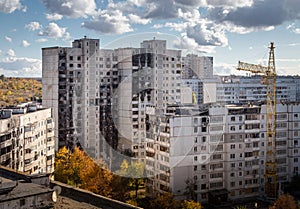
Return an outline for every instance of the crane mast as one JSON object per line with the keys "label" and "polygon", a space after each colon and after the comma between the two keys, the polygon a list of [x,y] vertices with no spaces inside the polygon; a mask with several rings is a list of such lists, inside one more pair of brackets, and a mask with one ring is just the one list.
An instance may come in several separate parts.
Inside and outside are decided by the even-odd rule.
{"label": "crane mast", "polygon": [[276,156],[276,75],[275,62],[274,51],[275,47],[273,42],[271,42],[270,47],[268,65],[267,67],[260,65],[251,64],[239,61],[237,69],[238,70],[246,71],[258,74],[262,74],[262,83],[266,85],[266,137],[266,151],[265,174],[265,192],[266,196],[272,198],[276,198],[277,194],[277,179]]}

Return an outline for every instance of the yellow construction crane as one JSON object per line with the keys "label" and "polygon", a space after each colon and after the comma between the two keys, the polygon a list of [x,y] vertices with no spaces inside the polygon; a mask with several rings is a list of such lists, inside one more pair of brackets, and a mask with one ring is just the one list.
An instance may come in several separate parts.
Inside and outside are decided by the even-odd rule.
{"label": "yellow construction crane", "polygon": [[262,83],[266,85],[266,133],[266,151],[265,174],[265,193],[267,197],[272,198],[277,198],[277,181],[276,158],[276,75],[275,62],[274,51],[275,47],[273,42],[271,42],[270,47],[268,65],[267,67],[261,65],[257,65],[245,63],[239,61],[238,65],[237,70],[241,70],[250,72],[258,74],[262,74]]}

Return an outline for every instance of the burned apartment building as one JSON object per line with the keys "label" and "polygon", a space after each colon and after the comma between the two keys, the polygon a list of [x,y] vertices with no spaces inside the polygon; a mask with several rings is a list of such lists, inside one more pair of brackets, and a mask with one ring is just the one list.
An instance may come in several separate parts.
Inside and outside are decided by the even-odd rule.
{"label": "burned apartment building", "polygon": [[42,49],[43,81],[43,106],[53,108],[53,114],[56,126],[57,147],[81,145],[91,156],[96,158],[107,155],[107,150],[113,149],[122,151],[127,150],[135,157],[144,156],[144,147],[145,129],[144,123],[146,106],[150,104],[159,107],[163,112],[167,104],[176,104],[181,102],[181,54],[180,50],[166,49],[166,40],[148,40],[142,42],[140,48],[101,49],[99,39],[90,39],[85,37],[82,39],[74,40],[71,47],[50,47]]}

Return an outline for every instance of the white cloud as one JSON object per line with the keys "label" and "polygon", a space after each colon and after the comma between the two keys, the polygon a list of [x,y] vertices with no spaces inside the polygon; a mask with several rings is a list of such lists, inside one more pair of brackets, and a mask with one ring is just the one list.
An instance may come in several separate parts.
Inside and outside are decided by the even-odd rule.
{"label": "white cloud", "polygon": [[21,43],[23,47],[27,47],[31,45],[27,40],[22,40],[22,43]]}
{"label": "white cloud", "polygon": [[101,34],[120,34],[133,31],[130,24],[129,23],[129,19],[125,16],[124,16],[122,12],[118,10],[101,10],[103,11],[99,11],[98,15],[91,21],[86,21],[82,23],[82,27],[89,29],[95,30],[97,32]]}
{"label": "white cloud", "polygon": [[6,76],[12,76],[31,77],[41,77],[42,62],[38,59],[36,59],[25,57],[21,57],[19,58],[14,56],[12,57],[6,57],[0,61],[0,74],[4,74]]}
{"label": "white cloud", "polygon": [[7,54],[7,56],[11,57],[15,57],[16,56],[15,53],[13,49],[9,49],[6,54]]}
{"label": "white cloud", "polygon": [[237,64],[221,63],[214,63],[214,74],[217,75],[233,75],[231,74],[238,75],[246,75],[246,72],[244,71],[240,71],[236,70],[237,66]]}
{"label": "white cloud", "polygon": [[39,22],[30,22],[29,24],[25,25],[25,28],[30,31],[35,31],[41,29],[42,27]]}
{"label": "white cloud", "polygon": [[296,34],[300,34],[300,28],[298,28],[294,25],[296,24],[294,23],[291,24],[286,27],[286,28]]}
{"label": "white cloud", "polygon": [[54,13],[52,14],[46,14],[46,19],[52,21],[59,20],[63,18],[63,15],[57,14],[58,13]]}
{"label": "white cloud", "polygon": [[43,43],[41,42],[45,42],[49,41],[45,38],[39,38],[41,39],[37,39],[36,42]]}
{"label": "white cloud", "polygon": [[235,9],[239,7],[248,7],[252,6],[253,2],[253,0],[225,0],[227,1],[221,0],[206,0],[206,5],[209,7],[221,7],[226,8]]}
{"label": "white cloud", "polygon": [[145,25],[151,23],[151,20],[149,19],[144,19],[137,15],[133,14],[129,14],[128,16],[131,22],[138,24],[142,24]]}
{"label": "white cloud", "polygon": [[184,54],[196,52],[197,53],[215,53],[215,46],[200,46],[194,39],[190,38],[185,34],[187,33],[183,33],[181,37],[181,38],[174,40],[173,45],[174,43],[174,47],[184,50]]}
{"label": "white cloud", "polygon": [[8,42],[12,42],[12,38],[7,36],[5,36],[5,38]]}
{"label": "white cloud", "polygon": [[42,29],[38,34],[41,36],[46,36],[52,38],[62,38],[66,40],[70,39],[70,35],[67,31],[67,28],[60,27],[55,23],[51,22],[53,23],[49,23],[49,25],[44,28],[46,29]]}
{"label": "white cloud", "polygon": [[96,4],[94,0],[42,0],[48,10],[52,13],[61,15],[73,18],[84,17],[90,16],[95,14],[96,12]]}
{"label": "white cloud", "polygon": [[22,3],[21,5],[20,0],[1,0],[0,3],[0,11],[6,13],[11,13],[15,11],[16,10],[21,10],[22,8]]}

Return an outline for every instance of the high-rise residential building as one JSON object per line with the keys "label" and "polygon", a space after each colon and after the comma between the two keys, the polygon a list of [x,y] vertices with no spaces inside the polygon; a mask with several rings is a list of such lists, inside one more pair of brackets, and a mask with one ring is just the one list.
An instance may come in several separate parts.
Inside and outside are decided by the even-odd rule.
{"label": "high-rise residential building", "polygon": [[[164,116],[158,116],[155,108],[147,107],[146,122],[146,171],[148,176],[147,185],[148,194],[162,193],[170,190],[179,200],[187,197],[203,202],[210,202],[215,204],[223,201],[258,197],[264,195],[265,181],[266,145],[266,106],[244,105],[228,105],[214,104],[200,110],[196,107],[169,106]],[[285,183],[291,181],[292,177],[299,174],[299,146],[299,115],[300,107],[299,103],[278,103],[277,108],[276,124],[277,129],[276,156],[279,191]]]}
{"label": "high-rise residential building", "polygon": [[100,49],[100,41],[96,39],[85,38],[73,41],[72,47],[51,47],[42,49],[43,75],[43,106],[52,107],[56,125],[58,143],[57,147],[80,145],[92,156],[96,158],[106,152],[106,143],[114,149],[127,150],[133,151],[134,156],[144,155],[143,146],[143,140],[145,136],[144,118],[146,105],[151,105],[157,107],[163,112],[168,104],[177,104],[181,102],[181,91],[180,93],[182,63],[180,50],[166,49],[166,40],[148,40],[142,42],[140,48],[121,48],[112,50]]}
{"label": "high-rise residential building", "polygon": [[213,57],[205,56],[200,56],[193,54],[188,54],[187,56],[183,58],[183,69],[182,78],[187,79],[194,79],[196,78],[201,80],[205,79],[209,79],[213,78]]}
{"label": "high-rise residential building", "polygon": [[1,111],[0,124],[0,140],[1,144],[0,161],[1,165],[19,171],[29,174],[48,173],[54,173],[55,144],[54,131],[54,124],[50,108],[41,108],[40,105],[32,104],[26,104],[26,105],[2,109]]}
{"label": "high-rise residential building", "polygon": [[[253,76],[249,77],[241,76],[220,76],[220,79],[216,83],[216,102],[230,103],[235,104],[235,103],[264,102],[266,99],[266,85],[262,84],[260,76]],[[300,77],[296,76],[277,76],[276,83],[276,96],[278,101],[299,101],[300,99],[299,95],[300,95],[299,87]]]}

